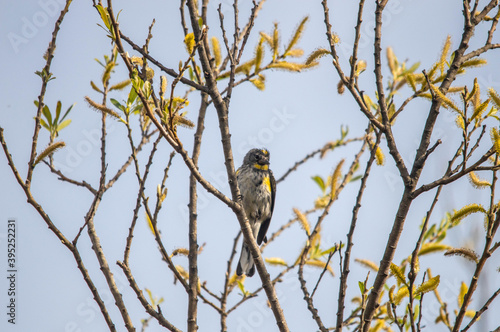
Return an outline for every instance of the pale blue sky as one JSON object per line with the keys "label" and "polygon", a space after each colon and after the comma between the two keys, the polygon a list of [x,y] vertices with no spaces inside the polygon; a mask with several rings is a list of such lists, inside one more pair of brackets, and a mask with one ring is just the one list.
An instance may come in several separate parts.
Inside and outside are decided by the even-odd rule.
{"label": "pale blue sky", "polygon": [[[247,149],[255,145],[267,147],[271,152],[271,166],[277,178],[308,153],[339,137],[341,124],[350,127],[349,137],[361,136],[367,123],[348,94],[340,96],[335,92],[338,80],[330,59],[324,58],[318,68],[297,75],[279,71],[266,73],[266,89],[263,93],[248,83],[235,89],[231,101],[230,116],[235,162],[238,167]],[[15,217],[18,228],[18,324],[14,327],[6,322],[5,313],[0,314],[0,331],[107,331],[106,325],[71,255],[29,205],[11,173],[2,150],[0,161],[0,276],[5,274],[6,220]],[[91,1],[74,1],[59,33],[52,71],[57,78],[49,83],[45,101],[52,110],[60,99],[64,109],[76,102],[70,117],[74,122],[59,135],[67,146],[54,157],[71,177],[94,184],[98,182],[100,117],[85,105],[84,96],[97,97],[88,82],[100,80],[101,68],[94,60],[110,52],[110,41],[96,24],[100,21]],[[45,64],[43,57],[63,0],[17,1],[2,0],[0,14],[0,53],[5,74],[0,92],[0,122],[15,163],[24,178],[33,131],[34,101],[40,92],[40,78],[33,73]],[[420,69],[429,68],[437,58],[446,36],[451,34],[454,48],[460,39],[462,7],[454,1],[391,1],[384,16],[383,48],[391,46],[400,60],[421,61]],[[121,259],[136,197],[137,182],[132,169],[106,194],[96,217],[96,226],[103,247],[136,327],[140,329],[140,319],[147,317],[115,261]],[[152,19],[157,19],[149,51],[168,67],[177,68],[179,59],[186,58],[178,12],[178,1],[152,1],[117,1],[114,6],[125,34],[142,44]],[[388,159],[385,166],[373,168],[361,211],[353,258],[380,260],[402,188],[392,161]],[[239,226],[231,211],[200,188],[199,219],[199,243],[208,243],[199,259],[199,275],[216,294],[222,289],[227,258]],[[131,268],[140,286],[165,299],[162,310],[166,317],[180,329],[185,330],[186,293],[179,285],[173,286],[172,274],[163,263],[141,212],[132,247]],[[279,22],[283,42],[287,42],[296,25],[306,15],[311,16],[299,45],[308,53],[326,44],[321,1],[298,1],[268,0],[259,15],[243,61],[251,57],[259,31],[272,32],[273,22]],[[309,209],[320,192],[310,177],[317,174],[326,177],[343,157],[349,164],[359,145],[352,145],[331,153],[323,160],[313,159],[278,187],[275,213],[270,228],[271,233],[292,218],[292,208]],[[60,229],[72,239],[81,225],[92,198],[85,190],[59,181],[41,164],[34,173],[33,193]],[[187,169],[177,155],[168,180],[169,194],[159,218],[167,250],[187,246]],[[200,164],[201,173],[229,196],[215,110],[209,107]],[[295,272],[291,272],[277,288],[291,331],[313,331],[317,328],[306,308]],[[322,243],[326,248],[345,240],[358,187],[357,183],[347,187],[324,222]],[[230,331],[276,331],[273,315],[265,308],[265,295],[249,301],[228,317]],[[412,160],[429,103],[417,100],[399,119],[394,131],[406,163]],[[461,280],[468,280],[472,266],[459,258],[446,258],[436,253],[420,263],[435,264],[434,274],[441,274],[442,296],[454,303]],[[444,109],[434,134],[443,141],[422,178],[422,183],[430,181],[441,174],[460,134],[450,114]],[[340,37],[339,54],[343,63],[347,63],[354,34],[357,4],[330,0],[333,29]],[[468,201],[482,202],[489,193],[471,189],[465,179],[444,191],[434,215],[434,223],[447,211],[460,208]],[[119,331],[124,330],[121,318],[110,295],[87,236],[83,234],[78,246],[97,288],[104,291],[103,298]],[[373,97],[373,16],[369,15],[374,3],[368,1],[358,57],[367,61],[368,69],[360,79],[363,89]],[[425,195],[414,202],[396,257],[397,262],[408,255],[417,236],[415,232],[429,206],[432,195]],[[124,162],[129,151],[125,127],[109,119],[108,169],[112,172]],[[315,298],[326,326],[334,325],[339,278],[325,277]],[[303,233],[296,224],[278,241],[266,249],[264,257],[279,256],[290,262],[295,259],[304,240]],[[500,91],[498,51],[489,55],[490,66],[473,70],[458,82],[470,85],[475,74],[484,92],[490,86]],[[147,194],[153,198],[171,148],[162,141],[149,180]],[[482,229],[482,219],[472,217],[465,229],[450,232],[447,244],[461,246],[471,239],[472,229]],[[199,323],[201,332],[219,329],[218,317],[213,309],[199,301]],[[348,299],[358,294],[357,281],[366,278],[366,269],[352,263]],[[433,331],[445,331],[443,325],[433,326],[437,311],[432,296],[428,296],[429,305],[424,317]],[[480,332],[495,328],[500,322],[492,313],[500,309],[497,303],[481,321]],[[214,4],[209,6],[209,35],[221,36]],[[192,146],[192,131],[180,128],[180,136],[188,149]],[[0,307],[5,308],[7,281],[0,277]],[[193,94],[187,117],[196,120],[197,96]],[[492,273],[487,283],[490,290],[499,288],[498,274]],[[114,82],[126,79],[124,66],[121,62],[115,74]],[[482,44],[485,30],[480,28],[471,46]],[[240,22],[246,22],[249,5],[241,5]],[[255,289],[261,282],[256,277],[246,282],[249,290]],[[222,1],[228,25],[231,21],[231,7]],[[43,131],[39,140],[40,149],[48,144],[48,135]],[[309,288],[320,271],[306,268],[305,273],[312,276]],[[174,263],[187,266],[186,258],[176,257]],[[125,91],[111,96],[119,100],[125,99]],[[269,267],[271,275],[276,275],[281,268]],[[161,330],[154,322],[147,331]],[[240,299],[235,291],[229,304]],[[337,256],[331,261],[338,271]],[[487,267],[491,272],[496,266],[490,263]],[[410,91],[403,90],[402,99]]]}

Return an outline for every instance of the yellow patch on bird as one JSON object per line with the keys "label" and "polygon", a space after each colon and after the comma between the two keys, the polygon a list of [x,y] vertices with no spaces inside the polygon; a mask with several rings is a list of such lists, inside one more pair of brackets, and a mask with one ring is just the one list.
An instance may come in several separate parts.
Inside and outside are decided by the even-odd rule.
{"label": "yellow patch on bird", "polygon": [[240,169],[237,169],[236,171],[236,175],[238,175],[240,171]]}
{"label": "yellow patch on bird", "polygon": [[270,166],[266,165],[261,165],[257,163],[256,163],[252,166],[255,168],[262,170],[268,170],[268,167]]}
{"label": "yellow patch on bird", "polygon": [[260,151],[265,155],[267,156],[269,153],[267,150],[263,149]]}
{"label": "yellow patch on bird", "polygon": [[270,178],[269,176],[265,176],[263,179],[263,183],[266,188],[270,193],[271,191],[271,185]]}

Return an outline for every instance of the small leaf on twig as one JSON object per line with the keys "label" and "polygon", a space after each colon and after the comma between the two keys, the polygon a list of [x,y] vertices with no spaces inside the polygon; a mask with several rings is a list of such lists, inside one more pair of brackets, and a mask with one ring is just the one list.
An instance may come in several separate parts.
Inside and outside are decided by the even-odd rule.
{"label": "small leaf on twig", "polygon": [[91,87],[96,91],[102,94],[103,93],[99,87],[97,87],[97,85],[92,81],[90,81]]}
{"label": "small leaf on twig", "polygon": [[157,234],[156,233],[151,220],[148,214],[146,212],[145,214],[145,218],[148,225],[153,235]]}

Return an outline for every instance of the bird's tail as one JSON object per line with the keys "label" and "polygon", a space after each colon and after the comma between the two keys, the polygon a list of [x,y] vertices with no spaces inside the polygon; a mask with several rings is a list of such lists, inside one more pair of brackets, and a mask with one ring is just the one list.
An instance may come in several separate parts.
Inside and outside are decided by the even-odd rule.
{"label": "bird's tail", "polygon": [[255,267],[254,262],[249,249],[244,240],[243,243],[241,253],[236,272],[237,275],[240,276],[244,274],[248,276],[248,277],[252,277],[254,275],[255,271]]}

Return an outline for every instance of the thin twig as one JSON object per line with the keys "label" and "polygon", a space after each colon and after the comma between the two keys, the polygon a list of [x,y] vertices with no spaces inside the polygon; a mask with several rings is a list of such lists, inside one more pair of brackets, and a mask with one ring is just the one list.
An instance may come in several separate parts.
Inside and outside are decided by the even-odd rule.
{"label": "thin twig", "polygon": [[298,167],[314,157],[319,154],[322,156],[329,150],[332,150],[336,148],[341,146],[345,146],[352,142],[361,141],[365,139],[366,135],[365,136],[351,139],[326,143],[323,147],[316,150],[308,154],[300,160],[298,161],[281,176],[276,182],[277,184],[285,180],[290,174],[298,169]]}
{"label": "thin twig", "polygon": [[371,168],[375,159],[375,155],[381,139],[381,132],[377,132],[376,136],[376,140],[371,150],[369,159],[367,162],[366,166],[360,185],[356,199],[355,205],[353,209],[351,222],[349,231],[347,235],[347,246],[345,252],[344,262],[340,277],[338,303],[336,329],[337,332],[341,332],[344,322],[345,299],[347,287],[347,279],[350,272],[349,268],[350,264],[350,257],[353,245],[353,237],[358,218],[358,214],[361,207],[361,203],[366,186],[366,183],[370,174]]}
{"label": "thin twig", "polygon": [[156,319],[160,325],[165,327],[171,331],[178,332],[182,331],[178,329],[167,320],[162,314],[158,305],[158,312],[150,305],[137,284],[129,267],[122,262],[118,261],[117,263],[122,269],[129,282],[130,287],[133,289],[137,297],[145,309],[147,313]]}
{"label": "thin twig", "polygon": [[230,291],[229,288],[229,280],[231,276],[231,270],[232,263],[237,252],[236,250],[239,239],[242,233],[240,230],[237,235],[234,239],[232,249],[227,263],[227,267],[226,271],[225,276],[223,291],[222,295],[220,299],[222,313],[220,319],[221,328],[221,332],[227,331],[227,327],[226,320],[228,312],[226,314],[227,299]]}
{"label": "thin twig", "polygon": [[[333,250],[329,255],[324,268],[322,271],[310,296],[311,298],[312,299],[323,277],[326,271],[328,271],[328,267],[331,259],[333,256],[335,252]],[[339,248],[340,248],[342,244],[340,242]]]}
{"label": "thin twig", "polygon": [[495,291],[481,308],[481,309],[477,311],[471,320],[464,329],[461,330],[461,332],[466,332],[480,317],[487,309],[488,311],[489,306],[493,301],[500,293],[500,288]]}
{"label": "thin twig", "polygon": [[303,267],[305,263],[305,255],[302,255],[301,263],[299,264],[298,273],[298,277],[301,287],[302,291],[304,295],[304,300],[306,301],[308,310],[311,312],[313,318],[318,326],[319,330],[322,332],[328,332],[328,330],[323,324],[321,318],[318,314],[318,310],[315,307],[313,301],[312,296],[310,296],[306,286],[306,283],[303,276]]}
{"label": "thin twig", "polygon": [[[149,61],[155,65],[161,70],[170,76],[174,77],[178,77],[179,74],[174,70],[166,67],[157,60],[148,54],[144,52],[144,50],[136,44],[128,37],[120,33],[120,37],[128,43],[134,50],[138,52]],[[198,90],[203,92],[207,92],[207,87],[196,82],[190,80],[184,77],[180,77],[180,82],[190,86]]]}
{"label": "thin twig", "polygon": [[47,161],[43,160],[42,162],[47,165],[52,173],[58,175],[58,179],[62,181],[70,183],[77,186],[83,187],[87,189],[93,194],[95,195],[98,191],[91,186],[93,185],[91,185],[84,180],[80,181],[75,180],[68,177],[63,174],[62,171],[57,169]]}

